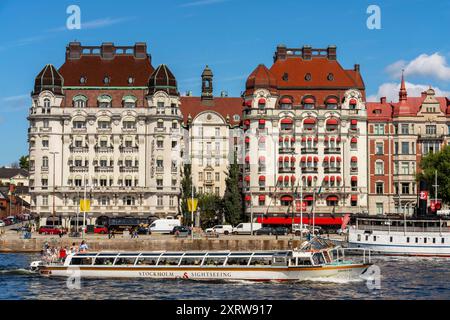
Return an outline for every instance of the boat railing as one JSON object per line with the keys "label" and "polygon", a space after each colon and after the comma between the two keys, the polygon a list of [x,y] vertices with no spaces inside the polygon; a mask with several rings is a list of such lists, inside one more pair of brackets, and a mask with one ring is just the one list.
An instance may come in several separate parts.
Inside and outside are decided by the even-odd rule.
{"label": "boat railing", "polygon": [[[345,257],[348,256],[352,256],[352,263],[361,263],[366,264],[371,263],[371,251],[373,250],[366,248],[340,248],[338,252],[340,251],[340,255],[336,258],[337,262],[344,262],[346,261]],[[359,259],[356,258],[359,257]]]}
{"label": "boat railing", "polygon": [[450,232],[450,228],[448,227],[434,227],[412,226],[400,226],[378,225],[369,225],[359,224],[357,229],[359,230],[372,231],[377,231],[400,232],[419,232],[442,233],[448,233]]}

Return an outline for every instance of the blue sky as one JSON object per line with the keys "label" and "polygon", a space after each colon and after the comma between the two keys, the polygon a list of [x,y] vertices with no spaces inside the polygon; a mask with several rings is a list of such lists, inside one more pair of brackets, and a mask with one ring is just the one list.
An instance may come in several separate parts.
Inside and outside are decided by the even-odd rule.
{"label": "blue sky", "polygon": [[[2,32],[0,48],[0,134],[3,138],[0,156],[0,165],[8,165],[27,152],[27,115],[34,78],[46,63],[51,63],[58,67],[63,63],[67,42],[76,40],[85,45],[94,45],[111,41],[118,45],[131,45],[138,41],[146,41],[154,66],[163,63],[168,65],[178,79],[180,92],[191,90],[198,95],[200,87],[200,75],[205,64],[213,68],[216,94],[225,89],[232,96],[239,95],[244,88],[246,76],[261,62],[270,67],[276,45],[282,43],[290,47],[300,47],[305,44],[320,48],[333,44],[337,45],[339,62],[347,69],[359,62],[365,82],[367,94],[373,100],[384,94],[394,100],[400,71],[404,68],[411,93],[418,93],[429,84],[438,88],[438,93],[450,95],[450,68],[447,63],[450,58],[449,26],[450,1],[431,2],[424,0],[392,1],[359,1],[247,0],[227,0],[79,1],[13,1],[1,0],[0,5],[0,25]],[[80,5],[82,30],[65,30],[68,5]],[[381,30],[369,30],[366,25],[367,7],[373,3],[381,8]]]}

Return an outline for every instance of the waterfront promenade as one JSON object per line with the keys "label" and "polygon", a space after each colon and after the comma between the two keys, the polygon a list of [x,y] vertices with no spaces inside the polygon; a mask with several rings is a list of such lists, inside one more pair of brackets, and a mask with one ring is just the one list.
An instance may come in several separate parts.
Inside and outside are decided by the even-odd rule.
{"label": "waterfront promenade", "polygon": [[[291,249],[299,246],[301,242],[300,237],[290,235],[286,236],[261,236],[239,235],[221,235],[217,238],[196,237],[178,238],[172,235],[139,235],[139,238],[133,239],[117,234],[115,238],[109,239],[107,235],[94,235],[88,234],[85,238],[89,246],[89,249],[94,251],[101,250],[144,251],[150,251],[165,250],[169,251],[200,250],[233,250],[237,251],[250,250],[280,250]],[[62,237],[51,235],[41,235],[34,233],[31,239],[22,239],[21,234],[14,231],[8,231],[0,237],[0,252],[39,252],[46,241],[51,246],[61,247],[70,246],[75,242],[78,246],[81,241],[81,237],[68,237],[67,235]],[[337,235],[329,235],[333,239],[342,239]]]}

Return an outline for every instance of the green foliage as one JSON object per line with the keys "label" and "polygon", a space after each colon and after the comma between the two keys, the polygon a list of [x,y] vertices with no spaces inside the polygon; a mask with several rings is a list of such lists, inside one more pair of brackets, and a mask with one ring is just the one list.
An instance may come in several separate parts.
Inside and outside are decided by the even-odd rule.
{"label": "green foliage", "polygon": [[230,165],[225,183],[226,183],[226,189],[224,195],[223,202],[223,206],[225,217],[226,222],[230,224],[235,225],[242,221],[244,217],[244,214],[242,196],[239,187],[239,183],[240,169],[237,163],[236,154],[234,156],[234,163]]}
{"label": "green foliage", "polygon": [[29,157],[27,156],[21,156],[19,160],[19,164],[20,168],[27,170],[29,170]]}
{"label": "green foliage", "polygon": [[221,220],[223,207],[222,204],[222,199],[218,196],[214,194],[203,194],[199,195],[198,206],[199,206],[200,214],[201,227],[204,229],[212,227]]}
{"label": "green foliage", "polygon": [[427,184],[428,190],[434,199],[434,194],[435,190],[433,186],[435,183],[435,174],[437,170],[438,197],[441,198],[444,203],[450,203],[450,146],[447,146],[437,153],[431,153],[422,159],[420,163],[421,172],[417,176],[417,181],[425,181]]}

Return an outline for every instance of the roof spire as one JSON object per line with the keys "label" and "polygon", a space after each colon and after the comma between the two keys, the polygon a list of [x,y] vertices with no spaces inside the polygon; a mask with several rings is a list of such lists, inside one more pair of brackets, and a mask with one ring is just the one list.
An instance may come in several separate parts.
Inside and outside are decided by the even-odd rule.
{"label": "roof spire", "polygon": [[405,84],[404,75],[404,69],[402,69],[402,73],[401,84],[399,94],[399,102],[406,101],[407,99],[407,92]]}

